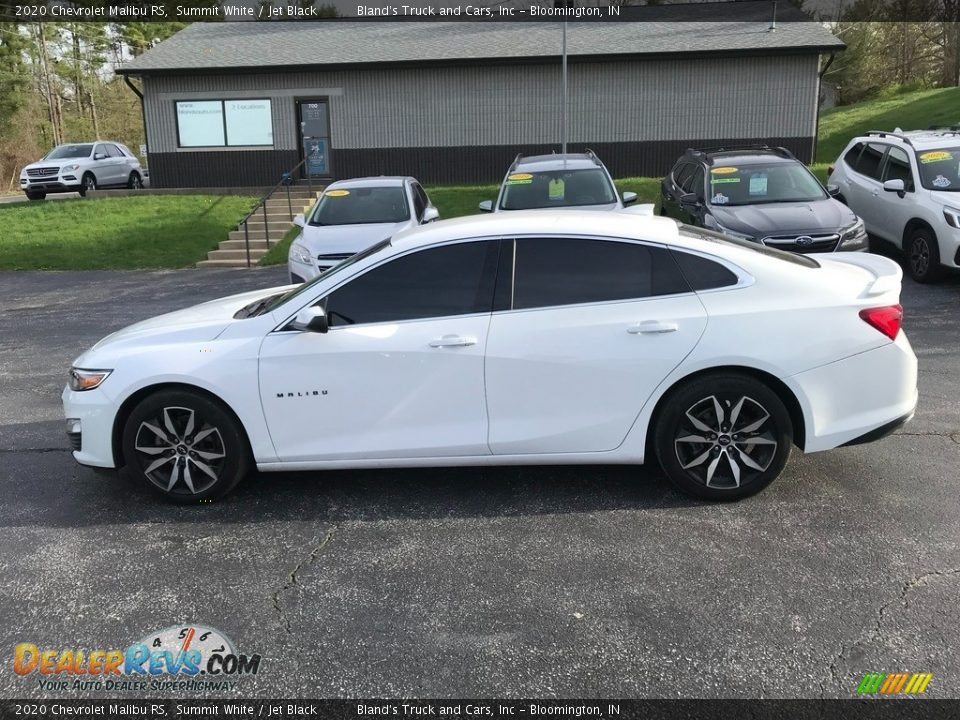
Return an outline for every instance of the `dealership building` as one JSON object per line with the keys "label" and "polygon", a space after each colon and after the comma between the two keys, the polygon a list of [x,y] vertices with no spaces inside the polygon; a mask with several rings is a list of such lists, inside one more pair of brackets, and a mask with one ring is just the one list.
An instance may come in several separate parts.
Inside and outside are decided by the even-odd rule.
{"label": "dealership building", "polygon": [[662,175],[687,147],[756,142],[784,145],[805,162],[812,159],[815,144],[822,59],[842,49],[844,44],[819,23],[769,18],[771,2],[731,3],[723,21],[657,20],[657,8],[631,8],[631,20],[567,22],[568,92],[566,123],[562,109],[562,22],[391,22],[368,20],[316,22],[230,22],[193,24],[117,70],[142,97],[152,187],[270,186],[305,159],[298,173],[321,179],[388,174],[411,174],[428,183],[497,182],[516,155],[559,151],[565,124],[569,149],[592,148],[616,176]]}

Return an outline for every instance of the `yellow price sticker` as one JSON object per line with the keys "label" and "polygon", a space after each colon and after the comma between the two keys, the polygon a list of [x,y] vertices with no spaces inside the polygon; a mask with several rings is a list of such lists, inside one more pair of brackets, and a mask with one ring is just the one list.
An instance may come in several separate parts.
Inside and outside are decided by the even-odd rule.
{"label": "yellow price sticker", "polygon": [[326,192],[325,195],[328,197],[342,197],[350,195],[350,191],[341,189],[331,190]]}
{"label": "yellow price sticker", "polygon": [[712,168],[711,171],[712,174],[721,175],[726,175],[736,173],[738,170],[738,168],[730,166],[724,166],[722,167]]}

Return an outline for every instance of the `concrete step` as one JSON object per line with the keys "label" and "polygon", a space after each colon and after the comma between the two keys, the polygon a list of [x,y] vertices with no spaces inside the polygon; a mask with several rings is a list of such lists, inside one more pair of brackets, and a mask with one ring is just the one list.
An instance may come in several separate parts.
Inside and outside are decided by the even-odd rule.
{"label": "concrete step", "polygon": [[[230,240],[222,241],[219,245],[218,249],[223,250],[241,250],[245,251],[246,245],[244,239],[232,239]],[[250,244],[251,251],[258,250],[268,250],[268,245],[265,240],[255,240],[251,239]],[[278,244],[271,240],[269,247]]]}
{"label": "concrete step", "polygon": [[277,244],[283,237],[287,228],[274,227],[271,223],[269,235],[262,229],[255,229],[251,227],[246,235],[243,230],[231,231],[228,235],[228,240],[234,241],[238,240],[244,243],[248,236],[251,242],[255,241],[265,241],[269,238],[270,244]]}
{"label": "concrete step", "polygon": [[[247,256],[245,250],[229,250],[219,249],[208,252],[208,260],[229,260],[246,262]],[[268,252],[265,248],[256,250],[251,249],[250,256],[252,263],[255,263]]]}
{"label": "concrete step", "polygon": [[[204,260],[197,263],[197,267],[235,268],[246,268],[247,266],[245,257],[243,260],[225,260],[221,259],[215,260]],[[251,267],[256,266],[256,260],[251,258]]]}
{"label": "concrete step", "polygon": [[[270,221],[267,225],[261,220],[255,220],[248,221],[246,228],[250,233],[259,232],[264,232],[267,228],[272,235],[276,234],[279,237],[294,225],[288,219],[281,221]],[[240,232],[244,232],[244,226],[240,225],[236,230]]]}

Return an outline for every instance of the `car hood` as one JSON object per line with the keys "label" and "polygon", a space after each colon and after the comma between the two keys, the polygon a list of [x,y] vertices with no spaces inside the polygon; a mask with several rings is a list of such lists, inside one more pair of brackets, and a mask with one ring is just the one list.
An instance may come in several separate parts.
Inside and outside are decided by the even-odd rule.
{"label": "car hood", "polygon": [[355,253],[385,239],[410,226],[410,220],[399,223],[385,223],[331,226],[316,226],[308,225],[304,227],[298,242],[307,247],[311,255]]}
{"label": "car hood", "polygon": [[236,312],[252,302],[285,292],[296,286],[287,285],[238,294],[161,315],[128,326],[102,339],[91,349],[90,353],[136,344],[144,344],[146,340],[153,344],[192,341],[201,342],[213,340],[232,322],[243,322],[234,318]]}
{"label": "car hood", "polygon": [[759,238],[776,234],[792,234],[830,232],[852,225],[857,218],[853,211],[838,201],[831,198],[817,201],[762,204],[727,207],[712,204],[710,210],[716,221],[726,229]]}
{"label": "car hood", "polygon": [[21,173],[22,173],[29,169],[45,167],[61,166],[67,164],[76,164],[84,161],[87,158],[81,158],[79,159],[40,160],[26,165],[21,169]]}
{"label": "car hood", "polygon": [[960,210],[960,192],[954,191],[933,190],[929,192],[931,197],[935,202],[939,202],[955,209]]}

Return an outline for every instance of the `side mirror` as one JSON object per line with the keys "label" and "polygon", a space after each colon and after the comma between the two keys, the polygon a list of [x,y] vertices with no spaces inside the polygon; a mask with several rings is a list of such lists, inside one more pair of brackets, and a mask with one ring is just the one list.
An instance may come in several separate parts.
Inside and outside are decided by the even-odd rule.
{"label": "side mirror", "polygon": [[622,193],[622,201],[624,205],[628,205],[635,202],[638,197],[636,192],[627,191]]}
{"label": "side mirror", "polygon": [[292,327],[297,330],[309,332],[327,333],[329,329],[328,319],[323,308],[318,305],[314,305],[300,310],[292,323]]}
{"label": "side mirror", "polygon": [[679,200],[680,204],[684,206],[694,207],[695,208],[700,206],[701,204],[696,194],[691,192],[680,194]]}
{"label": "side mirror", "polygon": [[293,220],[293,224],[299,227],[305,227],[305,217],[303,213],[299,213],[294,216]]}
{"label": "side mirror", "polygon": [[436,220],[440,218],[440,214],[436,207],[428,206],[425,210],[423,216],[422,223],[428,223]]}
{"label": "side mirror", "polygon": [[492,200],[484,200],[479,203],[479,208],[481,212],[493,212]]}
{"label": "side mirror", "polygon": [[832,184],[826,184],[826,191],[830,197],[837,197],[840,193],[840,189],[838,185]]}
{"label": "side mirror", "polygon": [[905,189],[905,185],[903,179],[893,179],[883,182],[883,191],[900,193],[902,198]]}
{"label": "side mirror", "polygon": [[95,153],[93,158],[95,161],[99,160],[103,160],[107,158],[107,155],[106,155],[102,153]]}

